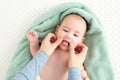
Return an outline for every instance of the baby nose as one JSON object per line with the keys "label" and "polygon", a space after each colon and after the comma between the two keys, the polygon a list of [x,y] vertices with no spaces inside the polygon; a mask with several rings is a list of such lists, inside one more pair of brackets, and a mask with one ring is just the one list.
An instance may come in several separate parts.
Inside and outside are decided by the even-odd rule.
{"label": "baby nose", "polygon": [[72,39],[72,35],[73,34],[69,33],[65,36],[69,39]]}

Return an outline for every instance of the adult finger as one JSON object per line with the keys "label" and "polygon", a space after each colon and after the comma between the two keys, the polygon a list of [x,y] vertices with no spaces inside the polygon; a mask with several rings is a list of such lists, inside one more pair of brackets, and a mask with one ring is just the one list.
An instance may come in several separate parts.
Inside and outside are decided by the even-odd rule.
{"label": "adult finger", "polygon": [[56,48],[63,40],[63,38],[58,38],[57,40],[53,42],[53,46]]}
{"label": "adult finger", "polygon": [[84,56],[84,58],[87,54],[88,47],[84,44],[80,44],[82,45],[79,47],[81,47],[81,51],[79,55],[82,56]]}
{"label": "adult finger", "polygon": [[74,53],[74,44],[72,40],[69,45],[69,49],[71,55],[72,54]]}
{"label": "adult finger", "polygon": [[85,70],[81,70],[81,72],[83,79],[87,78],[87,74]]}
{"label": "adult finger", "polygon": [[46,36],[46,39],[50,41],[50,40],[52,37],[55,38],[55,34],[51,33],[47,33],[49,34]]}
{"label": "adult finger", "polygon": [[52,42],[50,42],[52,37],[56,35],[52,33],[48,33],[46,37],[44,38],[43,42],[50,44]]}

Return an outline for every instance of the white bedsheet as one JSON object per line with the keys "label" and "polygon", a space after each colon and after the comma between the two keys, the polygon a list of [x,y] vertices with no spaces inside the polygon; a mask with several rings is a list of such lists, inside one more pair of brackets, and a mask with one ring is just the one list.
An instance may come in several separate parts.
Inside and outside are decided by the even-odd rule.
{"label": "white bedsheet", "polygon": [[27,27],[35,21],[39,16],[43,14],[50,9],[62,3],[66,2],[75,1],[73,2],[77,1],[87,5],[98,17],[102,23],[102,24],[104,27],[106,34],[108,42],[108,46],[110,47],[110,59],[112,63],[114,72],[116,79],[117,80],[119,80],[120,78],[120,62],[119,64],[120,58],[119,59],[120,53],[120,45],[119,47],[120,39],[120,4],[120,0],[0,0],[0,80],[4,80],[4,76],[11,59],[18,43],[25,31]]}

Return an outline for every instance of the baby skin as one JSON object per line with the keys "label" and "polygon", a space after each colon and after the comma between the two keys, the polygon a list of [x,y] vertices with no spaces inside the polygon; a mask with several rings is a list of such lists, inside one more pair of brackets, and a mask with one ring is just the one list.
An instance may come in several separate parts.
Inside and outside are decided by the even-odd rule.
{"label": "baby skin", "polygon": [[[49,56],[49,58],[46,64],[40,73],[41,74],[39,74],[42,80],[68,80],[68,69],[69,57],[68,53],[69,55],[69,49],[68,47],[71,41],[73,41],[74,45],[77,46],[77,44],[81,44],[82,44],[82,40],[81,39],[83,35],[79,35],[82,34],[84,34],[85,30],[85,29],[80,28],[81,32],[80,34],[79,31],[75,32],[77,29],[78,31],[78,27],[76,27],[76,22],[78,21],[81,22],[80,27],[84,23],[82,18],[76,15],[71,15],[67,17],[66,17],[61,24],[57,26],[55,34],[56,36],[57,37],[53,36],[54,39],[53,42],[56,38],[61,37],[63,38],[63,40],[59,46],[55,49],[51,56]],[[34,31],[30,31],[27,33],[27,37],[30,43],[30,47],[31,55],[34,57],[40,48],[38,40],[39,35],[38,37],[38,34]],[[89,80],[89,79],[85,70],[84,69],[83,65],[80,65],[81,74],[83,79],[84,80]],[[77,24],[77,25],[78,26],[80,24]],[[75,18],[75,22],[74,20]],[[77,20],[76,19],[77,17]],[[73,26],[75,27],[72,27]],[[79,42],[80,40],[80,43]]]}
{"label": "baby skin", "polygon": [[[38,43],[38,36],[36,32],[32,31],[30,31],[29,33],[28,31],[27,37],[30,42],[30,47],[31,55],[34,57],[39,49],[40,47]],[[87,74],[82,65],[81,70],[81,72],[83,80],[89,80],[87,76]],[[56,72],[56,74],[60,72],[58,72],[54,71]],[[65,80],[64,78],[63,80]],[[55,56],[54,55],[54,57],[55,57]],[[51,58],[52,60],[52,57]],[[49,63],[49,65],[50,65],[50,64]],[[49,72],[49,71],[48,70],[48,72]],[[42,76],[41,75],[41,77],[42,77]],[[55,76],[54,75],[54,77],[55,77]],[[49,80],[49,79],[48,78],[48,80]],[[66,80],[67,80],[67,79],[66,78]]]}

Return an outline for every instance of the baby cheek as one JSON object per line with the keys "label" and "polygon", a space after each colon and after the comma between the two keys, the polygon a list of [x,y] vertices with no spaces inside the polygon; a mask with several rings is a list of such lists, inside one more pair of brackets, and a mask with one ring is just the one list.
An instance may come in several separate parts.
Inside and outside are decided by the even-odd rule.
{"label": "baby cheek", "polygon": [[73,41],[75,48],[78,44],[78,41],[77,40],[73,40]]}
{"label": "baby cheek", "polygon": [[73,42],[75,43],[75,48],[76,46],[81,44],[81,40],[79,39],[77,39]]}
{"label": "baby cheek", "polygon": [[63,33],[57,33],[56,36],[59,37],[63,38],[64,37]]}

